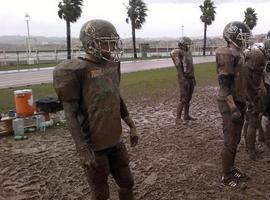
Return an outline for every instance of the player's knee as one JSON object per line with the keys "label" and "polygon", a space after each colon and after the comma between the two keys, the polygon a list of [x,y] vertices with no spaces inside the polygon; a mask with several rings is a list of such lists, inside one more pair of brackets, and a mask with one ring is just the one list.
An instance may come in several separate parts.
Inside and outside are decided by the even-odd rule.
{"label": "player's knee", "polygon": [[124,179],[121,181],[119,181],[119,186],[121,189],[128,190],[132,189],[134,185],[134,179],[132,175],[127,176],[125,179]]}

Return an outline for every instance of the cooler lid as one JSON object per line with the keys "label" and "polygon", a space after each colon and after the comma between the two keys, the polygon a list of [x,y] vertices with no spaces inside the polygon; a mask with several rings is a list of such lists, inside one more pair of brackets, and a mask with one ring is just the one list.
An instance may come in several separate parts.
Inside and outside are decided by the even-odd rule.
{"label": "cooler lid", "polygon": [[32,89],[24,89],[22,90],[15,90],[14,92],[15,96],[17,94],[19,94],[32,93]]}

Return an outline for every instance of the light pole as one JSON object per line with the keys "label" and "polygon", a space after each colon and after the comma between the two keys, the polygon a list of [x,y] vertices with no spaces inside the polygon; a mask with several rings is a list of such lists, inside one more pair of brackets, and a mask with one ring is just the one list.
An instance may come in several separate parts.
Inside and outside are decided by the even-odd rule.
{"label": "light pole", "polygon": [[184,25],[181,25],[181,32],[183,38],[184,35]]}
{"label": "light pole", "polygon": [[27,52],[28,64],[32,64],[30,62],[31,58],[31,54],[30,39],[30,35],[29,26],[30,16],[27,12],[25,15],[25,19],[27,26]]}

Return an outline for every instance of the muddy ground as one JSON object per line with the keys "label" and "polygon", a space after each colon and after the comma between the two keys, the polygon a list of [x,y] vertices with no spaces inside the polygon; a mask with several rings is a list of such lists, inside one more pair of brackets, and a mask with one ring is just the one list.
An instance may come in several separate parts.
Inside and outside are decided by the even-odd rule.
{"label": "muddy ground", "polygon": [[[194,96],[191,107],[192,115],[198,117],[198,121],[185,123],[175,126],[175,119],[177,96],[166,92],[158,99],[145,99],[127,100],[130,112],[135,120],[141,137],[140,144],[135,148],[130,148],[128,141],[127,127],[124,126],[123,139],[127,144],[131,159],[130,166],[135,177],[135,194],[137,200],[162,200],[203,199],[253,199],[259,200],[270,199],[270,163],[261,160],[250,162],[245,151],[244,141],[242,139],[236,159],[236,165],[248,174],[252,179],[238,189],[230,189],[220,186],[220,173],[221,169],[220,156],[222,145],[221,118],[217,109],[215,98],[217,87],[197,87]],[[16,200],[53,199],[90,199],[90,191],[81,167],[80,167],[73,142],[65,125],[47,129],[45,133],[31,133],[28,140],[20,141],[14,141],[13,137],[0,138],[0,200],[12,199]],[[111,200],[117,200],[117,186],[110,177]]]}

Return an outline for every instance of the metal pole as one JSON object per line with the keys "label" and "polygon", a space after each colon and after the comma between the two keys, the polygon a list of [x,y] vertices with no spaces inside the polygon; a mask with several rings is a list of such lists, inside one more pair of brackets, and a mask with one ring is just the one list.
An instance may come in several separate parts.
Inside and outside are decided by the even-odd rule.
{"label": "metal pole", "polygon": [[17,58],[17,70],[19,70],[19,66],[20,62],[19,57],[19,51],[16,52]]}
{"label": "metal pole", "polygon": [[4,63],[3,61],[4,66],[7,66],[7,58],[5,50],[3,50],[3,55],[4,59],[3,57]]}
{"label": "metal pole", "polygon": [[58,53],[56,47],[55,49],[55,61],[57,65],[58,63]]}
{"label": "metal pole", "polygon": [[166,51],[167,51],[166,55],[169,56],[169,52],[168,41],[166,41],[167,47]]}
{"label": "metal pole", "polygon": [[28,58],[28,64],[30,64],[31,54],[30,39],[29,23],[30,19],[30,16],[27,12],[25,15],[25,19],[27,26],[27,45],[28,51],[27,49],[28,56],[27,54]]}
{"label": "metal pole", "polygon": [[[39,64],[39,52],[40,51],[36,50],[36,63]],[[40,68],[40,67],[39,66],[39,68]]]}
{"label": "metal pole", "polygon": [[183,38],[184,36],[184,25],[182,25],[181,28],[181,34]]}

